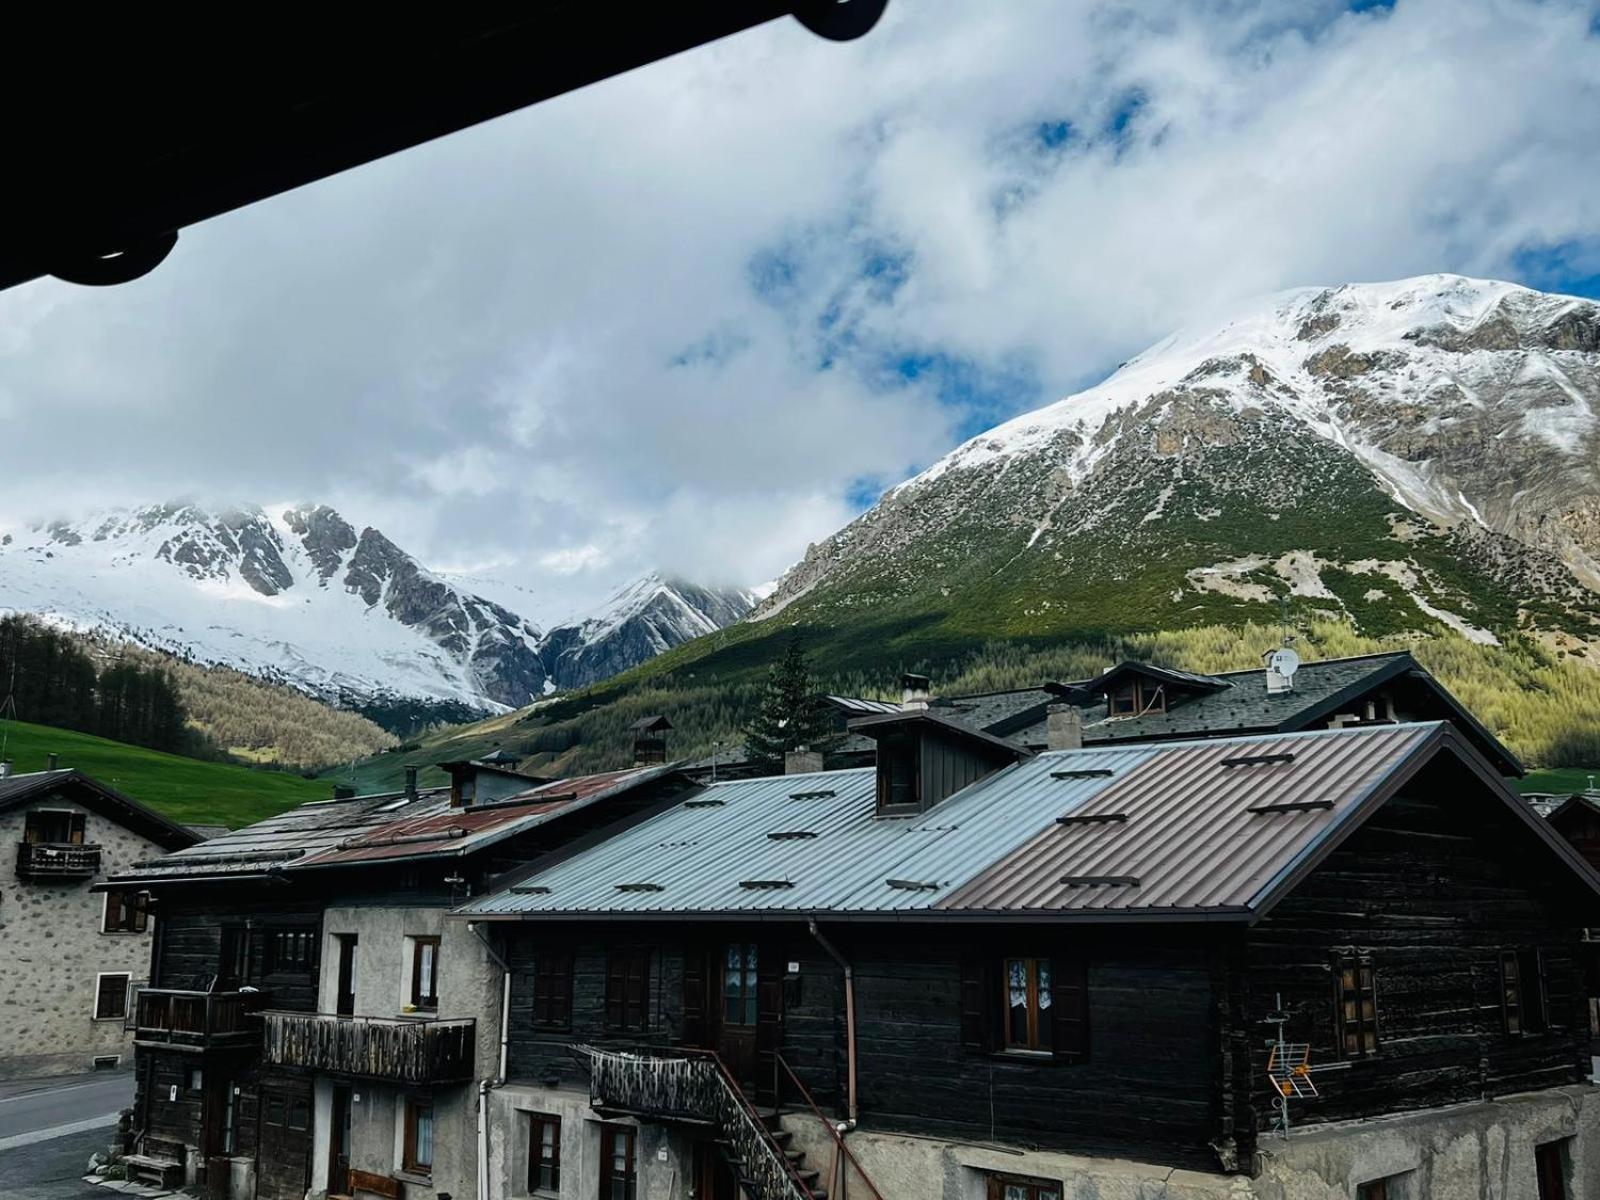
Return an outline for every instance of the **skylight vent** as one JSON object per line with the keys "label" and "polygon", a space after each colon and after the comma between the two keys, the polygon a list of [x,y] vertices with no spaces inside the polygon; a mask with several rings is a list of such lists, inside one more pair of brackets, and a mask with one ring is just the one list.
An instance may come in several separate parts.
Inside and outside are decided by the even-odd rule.
{"label": "skylight vent", "polygon": [[766,835],[770,840],[779,841],[793,841],[815,839],[818,835],[815,831],[803,830],[772,831]]}
{"label": "skylight vent", "polygon": [[790,799],[804,801],[831,798],[837,794],[833,789],[797,792],[790,795]]}
{"label": "skylight vent", "polygon": [[1254,766],[1293,762],[1295,757],[1292,752],[1237,756],[1223,759],[1220,764],[1223,769],[1246,766]]}
{"label": "skylight vent", "polygon": [[662,884],[651,882],[631,882],[615,884],[618,891],[627,892],[641,892],[648,893],[661,892],[665,889]]}
{"label": "skylight vent", "polygon": [[774,890],[791,889],[794,885],[792,881],[786,880],[742,880],[738,882],[740,888],[748,890]]}
{"label": "skylight vent", "polygon": [[385,803],[373,811],[380,812],[389,812],[407,806],[415,797],[403,796],[401,798]]}
{"label": "skylight vent", "polygon": [[690,809],[712,808],[724,806],[726,802],[719,798],[704,798],[702,799],[693,799],[685,801],[683,807]]}
{"label": "skylight vent", "polygon": [[510,888],[512,892],[519,894],[547,895],[551,893],[551,888],[545,885],[520,885]]}
{"label": "skylight vent", "polygon": [[1139,877],[1132,876],[1064,875],[1059,880],[1060,884],[1070,887],[1136,887],[1140,885]]}
{"label": "skylight vent", "polygon": [[1065,826],[1082,825],[1117,824],[1126,823],[1129,816],[1125,813],[1107,813],[1069,814],[1055,818],[1057,824]]}
{"label": "skylight vent", "polygon": [[1335,803],[1330,799],[1319,799],[1317,800],[1291,801],[1258,805],[1245,810],[1252,815],[1266,815],[1307,812],[1323,810],[1331,810]]}
{"label": "skylight vent", "polygon": [[934,881],[918,881],[890,878],[885,881],[891,889],[910,891],[929,891],[938,890],[940,885]]}
{"label": "skylight vent", "polygon": [[1097,769],[1076,769],[1051,772],[1051,778],[1060,781],[1111,777],[1114,773],[1113,769],[1103,768]]}

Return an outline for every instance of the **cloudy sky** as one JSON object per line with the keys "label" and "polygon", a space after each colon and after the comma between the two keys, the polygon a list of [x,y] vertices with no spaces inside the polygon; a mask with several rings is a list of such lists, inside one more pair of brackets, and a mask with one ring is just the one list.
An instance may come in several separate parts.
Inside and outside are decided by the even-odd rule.
{"label": "cloudy sky", "polygon": [[1291,286],[1457,271],[1600,295],[1600,8],[1571,0],[1401,0],[1396,5],[1283,0],[1117,4],[894,0],[881,26],[857,44],[828,44],[785,20],[188,230],[168,263],[137,284],[97,291],[43,280],[0,295],[0,524],[186,495],[226,502],[323,501],[383,530],[431,564],[519,583],[559,607],[655,566],[715,583],[767,580],[889,486],[987,425],[1090,383],[1140,347],[1226,303]]}

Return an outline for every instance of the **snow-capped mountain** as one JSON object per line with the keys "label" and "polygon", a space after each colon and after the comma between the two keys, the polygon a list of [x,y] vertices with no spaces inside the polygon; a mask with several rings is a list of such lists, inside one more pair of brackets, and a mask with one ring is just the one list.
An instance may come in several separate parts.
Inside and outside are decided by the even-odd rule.
{"label": "snow-capped mountain", "polygon": [[541,642],[544,660],[554,682],[560,688],[578,687],[605,679],[688,640],[711,633],[744,617],[757,602],[754,593],[736,589],[712,589],[651,574],[618,591],[596,613],[552,627]]}
{"label": "snow-capped mountain", "polygon": [[994,633],[1041,632],[1061,627],[1115,629],[1224,618],[1287,589],[1379,632],[1443,622],[1481,640],[1530,626],[1561,645],[1600,636],[1600,305],[1497,282],[1436,275],[1389,283],[1295,290],[1249,305],[1222,322],[1174,334],[1133,359],[1099,385],[978,435],[882,498],[874,508],[808,553],[756,612],[758,618],[787,610],[922,610],[953,622],[983,610]]}
{"label": "snow-capped mountain", "polygon": [[[559,686],[546,665],[545,636],[537,623],[471,590],[463,581],[431,572],[373,527],[359,531],[328,506],[294,506],[270,512],[252,507],[212,512],[194,504],[178,503],[107,512],[73,523],[58,521],[0,539],[0,610],[25,611],[79,629],[94,629],[205,662],[221,663],[291,684],[336,703],[359,704],[382,696],[448,702],[481,710],[523,705]],[[657,640],[643,641],[622,632],[654,603],[648,595],[618,598],[585,633],[560,632],[559,655],[589,655],[620,670],[673,643],[675,627],[694,637],[702,627],[689,621],[661,624]],[[742,593],[703,592],[715,601],[693,611],[701,623],[735,618],[750,606]]]}

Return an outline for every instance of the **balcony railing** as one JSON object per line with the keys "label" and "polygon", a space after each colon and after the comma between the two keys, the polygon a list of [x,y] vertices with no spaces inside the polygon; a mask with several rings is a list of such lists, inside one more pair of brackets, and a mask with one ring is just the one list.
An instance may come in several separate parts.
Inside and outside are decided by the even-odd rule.
{"label": "balcony railing", "polygon": [[427,1020],[357,1016],[348,1017],[275,1011],[264,1013],[264,1059],[270,1064],[408,1084],[424,1085],[463,1082],[473,1078],[475,1054],[475,1020]]}
{"label": "balcony railing", "polygon": [[136,1041],[196,1047],[250,1045],[259,1040],[261,1033],[259,1010],[266,997],[260,992],[210,992],[187,990],[143,988],[137,992],[135,1031]]}
{"label": "balcony railing", "polygon": [[101,846],[66,843],[36,843],[22,842],[18,844],[17,876],[24,879],[79,878],[91,877],[99,873],[101,862]]}

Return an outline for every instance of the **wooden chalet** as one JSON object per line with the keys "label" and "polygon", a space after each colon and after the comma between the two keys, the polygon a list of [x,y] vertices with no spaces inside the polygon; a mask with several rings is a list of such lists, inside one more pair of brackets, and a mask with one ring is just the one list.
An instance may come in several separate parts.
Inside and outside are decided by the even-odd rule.
{"label": "wooden chalet", "polygon": [[[1508,788],[1478,736],[1446,722],[1359,722],[1348,728],[1090,747],[1040,754],[956,723],[937,706],[854,726],[884,739],[874,768],[723,782],[460,908],[456,917],[493,932],[511,969],[507,1080],[489,1096],[492,1195],[662,1195],[693,1180],[696,1196],[778,1198],[971,1196],[1051,1200],[1125,1190],[1128,1171],[1145,1170],[1168,1197],[1282,1195],[1299,1146],[1361,1197],[1452,1195],[1455,1180],[1517,1176],[1516,1195],[1582,1195],[1600,1183],[1600,1113],[1591,1097],[1580,939],[1600,910],[1600,877]],[[1466,1166],[1440,1148],[1477,1146]]]}
{"label": "wooden chalet", "polygon": [[402,1195],[418,1200],[437,1194],[469,1195],[475,1187],[475,1081],[495,1075],[504,977],[491,950],[463,925],[444,921],[448,909],[485,890],[489,880],[616,823],[636,818],[691,786],[669,766],[553,781],[516,774],[499,764],[453,764],[451,788],[417,789],[413,773],[404,791],[315,802],[171,856],[138,863],[102,886],[148,892],[157,930],[146,987],[139,991],[134,1015],[137,1079],[131,1172],[150,1181],[203,1188],[206,1195],[244,1200],[302,1200],[307,1193]]}

